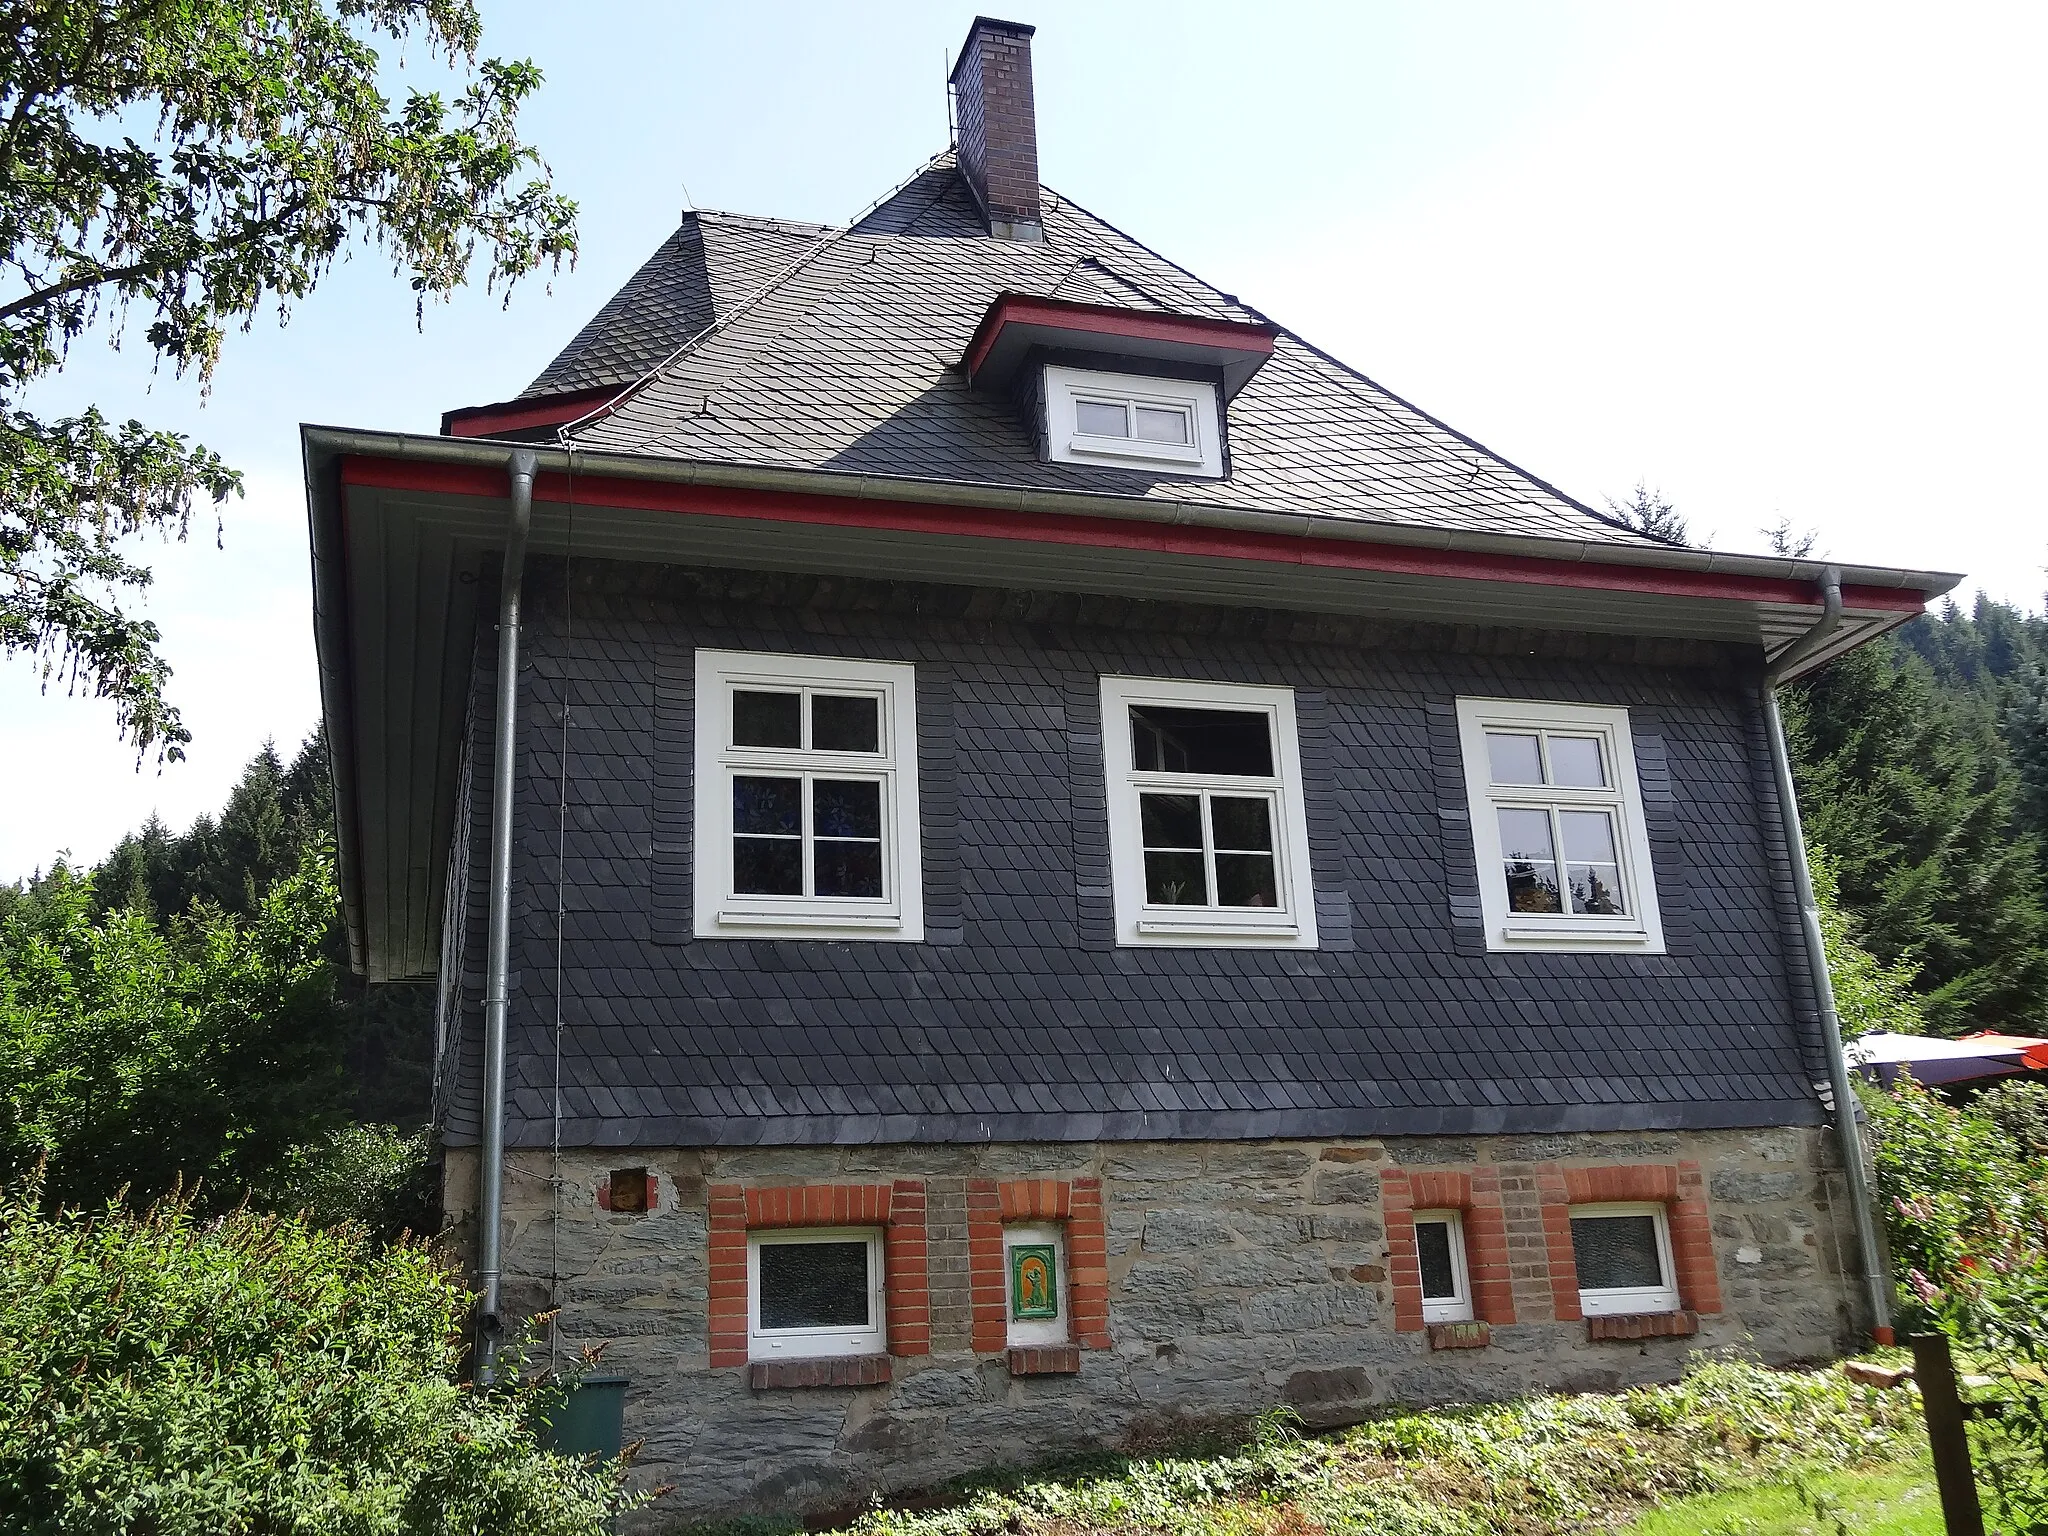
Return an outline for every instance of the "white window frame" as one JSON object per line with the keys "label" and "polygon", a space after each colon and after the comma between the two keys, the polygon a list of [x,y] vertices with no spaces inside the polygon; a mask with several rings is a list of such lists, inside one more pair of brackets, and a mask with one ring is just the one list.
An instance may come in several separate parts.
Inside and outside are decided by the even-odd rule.
{"label": "white window frame", "polygon": [[[1664,938],[1627,708],[1492,698],[1459,698],[1457,711],[1486,942],[1493,951],[1540,950],[1664,953]],[[1515,913],[1510,911],[1497,812],[1503,808],[1609,810],[1614,814],[1619,878],[1630,911],[1621,915]],[[1494,785],[1485,737],[1489,728],[1523,733],[1536,731],[1599,737],[1613,783],[1601,789]]]}
{"label": "white window frame", "polygon": [[[1415,1211],[1411,1218],[1416,1229],[1426,1224],[1442,1224],[1448,1227],[1448,1242],[1454,1290],[1452,1296],[1433,1298],[1425,1295],[1422,1300],[1422,1316],[1426,1323],[1470,1322],[1474,1316],[1462,1213],[1455,1209]],[[1420,1274],[1420,1244],[1418,1235],[1416,1242],[1418,1278]]]}
{"label": "white window frame", "polygon": [[1658,1257],[1665,1283],[1655,1287],[1590,1289],[1581,1284],[1579,1295],[1582,1314],[1587,1317],[1615,1315],[1669,1313],[1681,1310],[1669,1228],[1669,1212],[1662,1202],[1622,1202],[1571,1206],[1567,1214],[1570,1219],[1648,1215],[1653,1219]]}
{"label": "white window frame", "polygon": [[[1293,692],[1289,687],[1105,675],[1100,683],[1114,910],[1118,941],[1122,945],[1316,948],[1318,941]],[[1264,793],[1276,800],[1273,822],[1277,907],[1272,909],[1160,906],[1147,904],[1139,797],[1141,790]],[[1272,778],[1144,772],[1134,770],[1129,709],[1149,704],[1265,713],[1272,731],[1275,774]]]}
{"label": "white window frame", "polygon": [[[924,938],[914,665],[796,655],[699,649],[695,665],[694,932],[701,938],[776,937],[920,941]],[[733,891],[733,776],[746,773],[881,780],[883,895],[880,899],[742,894]],[[733,695],[747,689],[862,693],[879,699],[880,753],[872,754],[733,746]],[[811,862],[807,836],[804,861],[808,881]]]}
{"label": "white window frame", "polygon": [[[1004,1227],[1003,1274],[1003,1297],[1008,1345],[1022,1347],[1066,1344],[1070,1341],[1071,1294],[1063,1227],[1059,1225],[1021,1224]],[[1018,1319],[1010,1315],[1012,1305],[1011,1252],[1018,1245],[1051,1245],[1055,1250],[1056,1295],[1059,1315],[1050,1319]]]}
{"label": "white window frame", "polygon": [[[1171,468],[1190,475],[1219,479],[1223,473],[1217,385],[1208,381],[1110,373],[1047,364],[1044,371],[1049,453],[1054,462]],[[1191,427],[1188,444],[1148,442],[1134,437],[1104,437],[1080,431],[1076,406],[1083,400],[1122,405],[1128,410],[1142,404],[1186,412]]]}
{"label": "white window frame", "polygon": [[[887,1353],[886,1275],[881,1233],[878,1229],[801,1227],[750,1232],[748,1238],[748,1350],[750,1360],[789,1360]],[[867,1326],[768,1330],[761,1326],[760,1289],[760,1254],[762,1247],[862,1240],[868,1245],[868,1297],[870,1322]]]}

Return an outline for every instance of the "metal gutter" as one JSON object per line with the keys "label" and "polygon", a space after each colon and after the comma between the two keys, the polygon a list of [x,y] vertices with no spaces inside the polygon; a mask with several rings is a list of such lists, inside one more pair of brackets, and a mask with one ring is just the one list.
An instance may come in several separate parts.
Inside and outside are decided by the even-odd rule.
{"label": "metal gutter", "polygon": [[504,1332],[501,1314],[501,1255],[507,1018],[509,1009],[509,944],[521,590],[538,462],[532,449],[513,450],[508,461],[511,501],[501,575],[489,875],[489,912],[484,1000],[484,1074],[479,1176],[477,1382],[490,1385]]}
{"label": "metal gutter", "polygon": [[[1815,584],[1829,567],[1820,561],[1790,557],[1739,555],[1651,543],[1635,544],[1423,527],[1314,512],[1286,513],[1216,504],[1120,496],[1102,492],[1047,491],[999,484],[727,464],[536,445],[542,470],[721,488],[786,492],[865,500],[891,500],[1090,517],[1488,554],[1509,554],[1564,563],[1604,564],[1736,575]],[[309,451],[426,462],[497,467],[504,463],[504,442],[309,426],[302,428]],[[1947,592],[1963,579],[1959,573],[1849,566],[1838,568],[1845,584],[1914,591],[1931,598]]]}
{"label": "metal gutter", "polygon": [[1779,806],[1792,869],[1830,1081],[1834,1115],[1870,1300],[1873,1336],[1879,1344],[1893,1344],[1890,1280],[1875,1228],[1875,1215],[1856,1115],[1857,1102],[1850,1080],[1818,906],[1809,868],[1786,738],[1776,688],[1789,670],[1816,651],[1841,623],[1843,612],[1841,572],[1829,566],[1820,577],[1824,614],[1764,675],[1762,693]]}

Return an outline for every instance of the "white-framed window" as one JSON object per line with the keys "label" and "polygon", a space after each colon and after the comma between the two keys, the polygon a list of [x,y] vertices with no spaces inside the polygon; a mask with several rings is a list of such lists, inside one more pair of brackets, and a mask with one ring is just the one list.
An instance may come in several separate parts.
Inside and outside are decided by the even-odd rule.
{"label": "white-framed window", "polygon": [[878,1230],[797,1228],[750,1233],[748,1257],[749,1356],[756,1360],[811,1358],[886,1353],[883,1244]]}
{"label": "white-framed window", "polygon": [[1208,381],[1116,374],[1048,364],[1045,370],[1048,443],[1053,461],[1168,468],[1191,475],[1218,478],[1223,474],[1217,386]]}
{"label": "white-framed window", "polygon": [[695,832],[695,932],[701,937],[825,937],[915,941],[923,938],[914,673],[912,665],[790,655],[698,650],[696,663]]}
{"label": "white-framed window", "polygon": [[1556,948],[1662,952],[1663,938],[1627,709],[1517,700],[1460,698],[1458,716],[1487,942],[1495,950]]}
{"label": "white-framed window", "polygon": [[1569,1215],[1582,1312],[1587,1316],[1679,1311],[1667,1212],[1663,1204],[1651,1202],[1573,1206]]}
{"label": "white-framed window", "polygon": [[1056,1224],[1006,1226],[1004,1230],[1004,1265],[1007,1344],[1014,1346],[1038,1346],[1067,1343],[1070,1338],[1068,1282],[1063,1229]]}
{"label": "white-framed window", "polygon": [[1430,1323],[1470,1321],[1474,1317],[1469,1279],[1462,1214],[1455,1209],[1414,1212],[1413,1221],[1421,1281],[1423,1319]]}
{"label": "white-framed window", "polygon": [[1104,676],[1101,691],[1114,904],[1119,942],[1127,944],[1316,947],[1316,926],[1292,689],[1281,687]]}

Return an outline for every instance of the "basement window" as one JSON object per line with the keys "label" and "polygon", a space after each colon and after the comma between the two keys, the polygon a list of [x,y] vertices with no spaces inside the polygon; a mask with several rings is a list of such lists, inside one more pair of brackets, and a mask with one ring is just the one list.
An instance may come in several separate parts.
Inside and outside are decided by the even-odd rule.
{"label": "basement window", "polygon": [[701,937],[813,937],[918,940],[922,935],[914,670],[910,665],[700,649],[696,669],[696,933]]}
{"label": "basement window", "polygon": [[1316,933],[1292,689],[1186,681],[1104,677],[1101,683],[1113,890],[1119,941],[1126,944],[1316,947]]}
{"label": "basement window", "polygon": [[1423,1319],[1430,1323],[1471,1321],[1473,1311],[1461,1214],[1455,1210],[1415,1212],[1413,1219],[1421,1283]]}
{"label": "basement window", "polygon": [[749,1356],[754,1360],[824,1358],[885,1353],[884,1268],[880,1233],[867,1229],[802,1229],[753,1233],[749,1239]]}
{"label": "basement window", "polygon": [[1674,1312],[1679,1308],[1666,1207],[1656,1202],[1572,1207],[1570,1223],[1582,1312],[1587,1316]]}
{"label": "basement window", "polygon": [[1047,442],[1052,461],[1134,468],[1167,468],[1192,475],[1219,479],[1223,474],[1217,387],[1206,381],[1104,373],[1058,366],[1046,367]]}

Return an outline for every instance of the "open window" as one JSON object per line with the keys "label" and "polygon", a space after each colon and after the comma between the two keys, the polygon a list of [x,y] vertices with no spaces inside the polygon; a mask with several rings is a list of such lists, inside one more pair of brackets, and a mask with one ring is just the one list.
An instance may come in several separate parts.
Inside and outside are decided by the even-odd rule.
{"label": "open window", "polygon": [[1569,949],[1662,952],[1663,938],[1627,710],[1619,708],[1515,700],[1459,699],[1458,713],[1484,924],[1489,949]]}
{"label": "open window", "polygon": [[751,1233],[748,1240],[748,1349],[750,1360],[808,1359],[885,1353],[887,1347],[881,1234],[873,1229],[797,1229]]}
{"label": "open window", "polygon": [[1165,470],[1218,479],[1223,471],[1216,384],[1207,381],[1109,373],[1058,366],[1046,366],[1047,437],[1050,457],[1055,461]]}
{"label": "open window", "polygon": [[1575,1206],[1570,1209],[1570,1226],[1583,1315],[1588,1316],[1674,1312],[1680,1308],[1666,1206],[1658,1201]]}
{"label": "open window", "polygon": [[1101,683],[1114,899],[1120,943],[1316,947],[1316,929],[1292,691],[1287,688],[1108,676]]}
{"label": "open window", "polygon": [[1422,1293],[1422,1315],[1425,1323],[1470,1322],[1474,1316],[1462,1215],[1457,1210],[1416,1211],[1413,1219]]}
{"label": "open window", "polygon": [[816,937],[921,940],[922,886],[918,814],[914,669],[908,665],[827,658],[699,650],[696,669],[696,933],[701,937]]}

